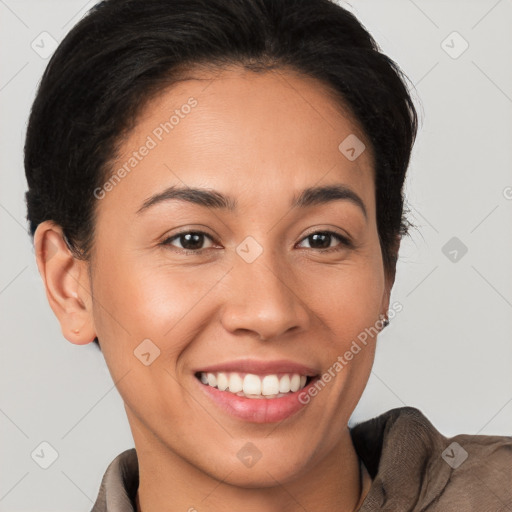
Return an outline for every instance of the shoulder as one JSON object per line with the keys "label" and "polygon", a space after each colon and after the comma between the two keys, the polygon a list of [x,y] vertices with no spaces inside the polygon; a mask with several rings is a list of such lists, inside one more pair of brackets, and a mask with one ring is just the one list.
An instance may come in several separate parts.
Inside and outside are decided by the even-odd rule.
{"label": "shoulder", "polygon": [[420,505],[431,512],[456,510],[473,511],[499,511],[512,502],[512,436],[496,436],[461,434],[451,437],[442,435],[419,409],[412,407],[404,407],[391,410],[351,428],[352,439],[356,450],[370,473],[373,483],[368,496],[363,505],[373,505],[360,511],[379,510],[376,506],[412,507]]}
{"label": "shoulder", "polygon": [[[444,503],[462,506],[471,507],[466,509],[492,510],[501,511],[509,510],[512,503],[512,436],[478,435],[460,434],[446,439],[447,446],[441,455],[444,462],[451,467],[449,484],[445,489]],[[492,504],[497,508],[488,508]]]}

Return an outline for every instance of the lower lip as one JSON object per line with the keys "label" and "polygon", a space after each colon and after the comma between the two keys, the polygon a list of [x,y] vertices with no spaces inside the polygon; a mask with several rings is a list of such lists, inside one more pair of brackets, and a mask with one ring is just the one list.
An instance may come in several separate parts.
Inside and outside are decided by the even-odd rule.
{"label": "lower lip", "polygon": [[281,421],[291,416],[304,408],[307,403],[300,403],[299,396],[307,392],[317,379],[313,379],[303,388],[296,392],[290,393],[285,396],[277,398],[266,398],[256,399],[242,397],[228,391],[223,391],[208,385],[204,384],[194,377],[196,381],[206,394],[223,410],[229,414],[246,421],[257,423],[269,423]]}

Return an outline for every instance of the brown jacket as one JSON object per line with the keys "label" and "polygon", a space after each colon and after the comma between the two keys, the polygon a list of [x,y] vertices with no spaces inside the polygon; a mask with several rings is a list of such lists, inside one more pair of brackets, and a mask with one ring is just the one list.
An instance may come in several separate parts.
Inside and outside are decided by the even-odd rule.
{"label": "brown jacket", "polygon": [[[351,428],[352,441],[357,452],[372,478],[372,485],[358,512],[512,512],[512,436],[493,436],[461,434],[450,438],[444,437],[417,408],[403,407],[390,410],[377,417],[358,424]],[[96,502],[91,512],[136,512],[135,499],[138,486],[138,465],[136,451],[132,448],[118,455],[108,467],[104,475]]]}

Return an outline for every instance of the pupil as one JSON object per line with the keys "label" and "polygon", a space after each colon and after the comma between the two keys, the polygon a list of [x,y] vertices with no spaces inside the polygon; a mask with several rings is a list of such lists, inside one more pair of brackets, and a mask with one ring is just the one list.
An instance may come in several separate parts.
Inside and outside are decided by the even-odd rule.
{"label": "pupil", "polygon": [[310,245],[317,248],[328,248],[330,244],[330,235],[326,233],[322,233],[318,234],[319,233],[311,235],[310,234],[310,239],[311,237],[314,241],[318,241],[321,238],[328,241],[327,245],[325,243],[321,246],[315,245],[314,242],[312,245],[310,240]]}
{"label": "pupil", "polygon": [[[199,233],[188,233],[190,234],[181,235],[181,243],[183,248],[191,250],[201,248],[203,235]],[[182,242],[185,240],[185,243]]]}

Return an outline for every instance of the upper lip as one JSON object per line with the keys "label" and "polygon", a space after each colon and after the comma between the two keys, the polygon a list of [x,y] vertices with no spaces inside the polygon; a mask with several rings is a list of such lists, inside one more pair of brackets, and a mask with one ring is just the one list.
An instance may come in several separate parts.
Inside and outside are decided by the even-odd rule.
{"label": "upper lip", "polygon": [[220,372],[239,372],[257,374],[272,374],[283,373],[298,374],[312,377],[317,376],[319,372],[313,368],[299,363],[288,360],[280,360],[268,361],[244,359],[220,363],[199,368],[195,372],[211,373]]}

